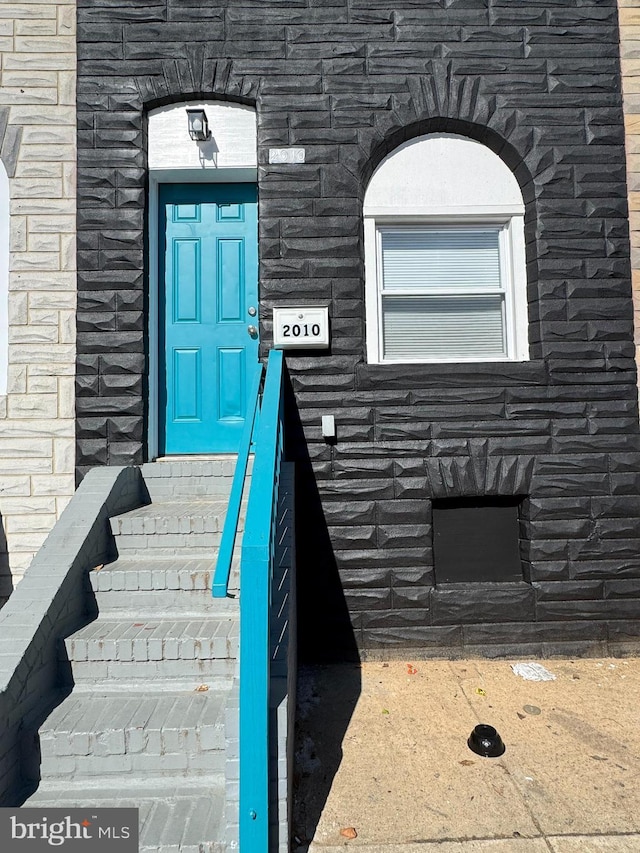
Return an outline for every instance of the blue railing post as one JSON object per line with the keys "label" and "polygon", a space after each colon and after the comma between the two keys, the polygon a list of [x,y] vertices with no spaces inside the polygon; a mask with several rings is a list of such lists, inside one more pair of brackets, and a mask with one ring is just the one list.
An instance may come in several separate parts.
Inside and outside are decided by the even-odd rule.
{"label": "blue railing post", "polygon": [[241,569],[240,628],[240,718],[239,722],[240,792],[239,840],[241,853],[269,853],[269,715],[271,582],[273,571],[281,463],[283,451],[283,393],[282,389],[283,353],[274,349],[269,356],[255,447],[255,455],[242,550]]}

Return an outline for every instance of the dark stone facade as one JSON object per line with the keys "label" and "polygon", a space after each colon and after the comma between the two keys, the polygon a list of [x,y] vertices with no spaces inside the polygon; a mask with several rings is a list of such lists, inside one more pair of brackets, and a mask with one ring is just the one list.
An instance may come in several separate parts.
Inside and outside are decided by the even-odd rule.
{"label": "dark stone facade", "polygon": [[[80,0],[78,13],[79,271],[77,412],[78,473],[98,464],[142,463],[146,455],[145,110],[198,96],[256,104],[258,123],[262,345],[270,346],[270,308],[293,301],[330,305],[332,351],[286,356],[292,388],[289,403],[289,452],[298,461],[298,551],[301,649],[307,657],[352,655],[359,651],[411,648],[439,654],[573,654],[634,649],[640,632],[640,463],[616,0],[218,0]],[[520,182],[526,205],[531,360],[527,363],[394,366],[365,363],[362,198],[374,166],[403,140],[432,131],[457,132],[482,140],[505,160]],[[525,580],[519,583],[433,587],[430,499],[463,495],[525,495],[521,520]],[[268,147],[304,145],[306,165],[269,166]],[[339,441],[332,447],[320,438],[321,414],[335,413]]]}

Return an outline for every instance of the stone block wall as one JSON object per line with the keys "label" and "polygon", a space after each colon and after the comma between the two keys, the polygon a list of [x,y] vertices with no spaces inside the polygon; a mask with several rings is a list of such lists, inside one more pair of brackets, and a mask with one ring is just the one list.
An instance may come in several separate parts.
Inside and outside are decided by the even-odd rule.
{"label": "stone block wall", "polygon": [[7,393],[0,398],[0,551],[0,603],[17,583],[74,492],[74,404],[76,269],[75,246],[75,15],[75,2],[41,2],[0,0],[0,156],[9,178],[10,214],[9,297],[9,360]]}
{"label": "stone block wall", "polygon": [[[409,648],[446,654],[574,654],[635,649],[640,635],[640,461],[617,0],[395,0],[233,0],[207,5],[165,0],[141,11],[123,2],[80,1],[79,8],[79,162],[78,469],[81,474],[95,464],[139,463],[147,454],[145,271],[146,165],[145,115],[156,106],[205,97],[255,105],[258,122],[261,330],[265,351],[271,344],[271,308],[277,304],[328,304],[332,333],[331,351],[286,356],[293,393],[289,410],[289,450],[297,465],[300,633],[302,657],[403,652]],[[378,365],[366,363],[361,203],[373,168],[404,140],[431,132],[463,133],[486,143],[514,170],[526,201],[530,361],[501,364]],[[435,581],[431,502],[461,496],[521,496],[523,582],[502,587],[483,584],[451,589]],[[304,146],[307,162],[296,166],[269,163],[269,147]],[[322,414],[335,414],[338,442],[329,446],[320,435]]]}

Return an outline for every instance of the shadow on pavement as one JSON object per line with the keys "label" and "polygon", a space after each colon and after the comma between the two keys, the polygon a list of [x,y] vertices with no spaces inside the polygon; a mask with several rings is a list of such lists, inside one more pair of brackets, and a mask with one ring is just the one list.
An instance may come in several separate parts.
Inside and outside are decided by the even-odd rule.
{"label": "shadow on pavement", "polygon": [[342,760],[342,743],[361,691],[361,677],[359,665],[353,664],[302,666],[298,674],[298,693],[296,735],[296,757],[295,761],[292,846],[293,853],[306,853],[313,838],[335,777]]}
{"label": "shadow on pavement", "polygon": [[331,459],[332,449],[329,445],[313,445],[313,462],[289,385],[287,399],[287,456],[296,463],[296,530],[298,657],[301,664],[298,673],[292,845],[293,853],[305,853],[312,841],[335,776],[342,760],[342,743],[361,691],[360,657],[354,631],[330,538],[315,475]]}

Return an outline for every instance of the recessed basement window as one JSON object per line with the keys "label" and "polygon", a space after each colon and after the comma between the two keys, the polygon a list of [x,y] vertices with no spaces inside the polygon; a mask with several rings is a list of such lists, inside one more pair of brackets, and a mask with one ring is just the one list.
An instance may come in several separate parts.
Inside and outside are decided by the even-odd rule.
{"label": "recessed basement window", "polygon": [[519,507],[522,499],[518,497],[493,497],[489,498],[464,498],[433,501],[433,529],[435,580],[436,584],[482,582],[515,582],[524,580],[520,552],[519,529]]}

